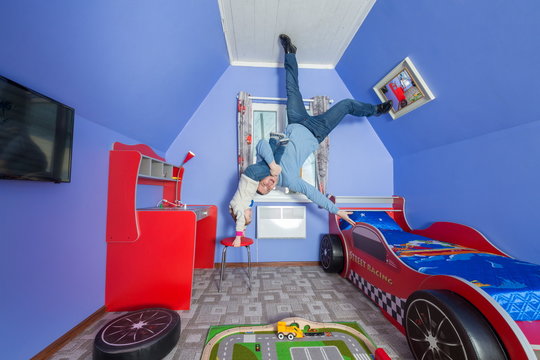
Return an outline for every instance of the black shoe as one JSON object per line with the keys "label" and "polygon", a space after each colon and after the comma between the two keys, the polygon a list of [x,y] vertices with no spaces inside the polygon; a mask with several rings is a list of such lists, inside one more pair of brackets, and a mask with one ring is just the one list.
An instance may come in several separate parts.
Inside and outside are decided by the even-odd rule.
{"label": "black shoe", "polygon": [[285,137],[279,140],[279,144],[280,146],[284,146],[288,144],[290,140],[289,138]]}
{"label": "black shoe", "polygon": [[392,99],[381,104],[378,104],[376,107],[376,111],[375,116],[380,116],[380,115],[388,113],[392,108]]}
{"label": "black shoe", "polygon": [[280,140],[286,137],[286,135],[282,133],[276,132],[270,132],[270,138],[274,138],[279,141]]}
{"label": "black shoe", "polygon": [[281,44],[283,47],[286,54],[291,53],[296,54],[296,52],[297,48],[292,44],[291,40],[288,36],[284,34],[280,34],[279,37]]}

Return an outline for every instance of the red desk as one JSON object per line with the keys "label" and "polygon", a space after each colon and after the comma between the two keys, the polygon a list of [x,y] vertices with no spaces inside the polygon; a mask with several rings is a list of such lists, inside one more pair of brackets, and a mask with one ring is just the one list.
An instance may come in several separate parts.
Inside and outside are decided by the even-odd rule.
{"label": "red desk", "polygon": [[[109,188],[107,222],[107,256],[105,304],[108,311],[126,311],[149,307],[163,307],[175,310],[186,310],[190,308],[191,300],[193,272],[194,268],[214,268],[217,215],[217,207],[212,205],[190,205],[178,208],[135,208],[137,183],[163,186],[163,198],[173,202],[180,199],[183,168],[167,164],[148,147],[139,145],[131,147],[116,142],[110,155]],[[159,170],[145,174],[145,165],[149,160],[151,164],[147,168]],[[177,182],[173,177],[181,178]]]}

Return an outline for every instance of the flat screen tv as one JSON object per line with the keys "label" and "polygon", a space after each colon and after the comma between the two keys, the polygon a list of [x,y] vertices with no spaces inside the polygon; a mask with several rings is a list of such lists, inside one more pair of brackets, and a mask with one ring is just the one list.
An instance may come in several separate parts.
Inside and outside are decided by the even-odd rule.
{"label": "flat screen tv", "polygon": [[13,179],[58,182],[71,182],[71,165],[74,119],[74,109],[4,77],[0,76],[0,179]]}

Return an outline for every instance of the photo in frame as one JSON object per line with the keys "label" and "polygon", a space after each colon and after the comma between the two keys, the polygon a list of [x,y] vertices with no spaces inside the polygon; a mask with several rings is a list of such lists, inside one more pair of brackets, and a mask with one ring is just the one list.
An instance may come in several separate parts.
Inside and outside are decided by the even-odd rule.
{"label": "photo in frame", "polygon": [[394,120],[434,99],[435,97],[408,56],[403,61],[399,64],[374,86],[373,89],[382,102],[392,100],[393,104],[392,108],[389,113]]}

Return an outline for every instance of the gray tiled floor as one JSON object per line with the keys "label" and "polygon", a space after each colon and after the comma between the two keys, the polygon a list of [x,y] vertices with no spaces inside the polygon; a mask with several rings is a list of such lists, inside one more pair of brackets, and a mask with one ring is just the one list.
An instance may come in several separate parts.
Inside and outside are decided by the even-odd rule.
{"label": "gray tiled floor", "polygon": [[[327,274],[317,266],[293,267],[263,267],[253,268],[252,292],[248,290],[246,268],[226,268],[222,294],[217,291],[218,270],[195,270],[192,305],[190,311],[180,311],[182,332],[178,344],[165,359],[170,360],[195,360],[200,358],[209,326],[229,324],[263,324],[272,323],[286,317],[297,316],[316,321],[330,322],[337,321],[355,321],[366,330],[378,346],[385,348],[392,359],[412,359],[404,336],[391,325],[387,321],[376,307],[351,283],[335,274]],[[53,356],[53,360],[92,360],[92,346],[95,335],[103,325],[122,313],[108,313]]]}

